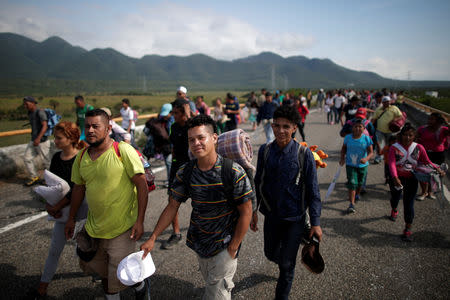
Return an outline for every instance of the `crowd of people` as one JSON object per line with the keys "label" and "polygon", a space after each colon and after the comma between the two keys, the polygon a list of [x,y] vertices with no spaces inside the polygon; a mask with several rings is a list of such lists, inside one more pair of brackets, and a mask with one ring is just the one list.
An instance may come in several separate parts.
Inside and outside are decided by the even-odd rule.
{"label": "crowd of people", "polygon": [[[402,96],[386,90],[372,92],[347,90],[327,91],[320,89],[314,98],[311,90],[305,96],[262,89],[259,96],[252,92],[241,110],[237,96],[227,93],[224,102],[218,97],[209,108],[202,95],[191,101],[186,87],[180,85],[173,102],[162,105],[158,116],[146,121],[144,131],[148,139],[142,153],[149,158],[160,158],[166,163],[168,202],[148,240],[139,246],[145,256],[154,248],[156,239],[168,226],[172,225],[172,235],[162,244],[161,249],[170,249],[182,240],[178,216],[179,206],[191,197],[192,212],[185,243],[197,254],[201,274],[205,281],[204,299],[230,299],[241,244],[248,229],[258,231],[258,211],[264,215],[264,255],[280,267],[275,293],[275,299],[288,299],[294,277],[297,254],[302,240],[323,239],[320,225],[321,203],[315,162],[312,152],[294,139],[297,129],[304,142],[306,119],[316,100],[317,112],[326,114],[327,125],[341,124],[340,135],[343,139],[339,164],[346,167],[349,207],[348,213],[356,213],[356,203],[364,192],[369,164],[379,164],[384,157],[386,183],[390,186],[391,202],[390,220],[397,220],[399,200],[403,199],[405,228],[401,236],[404,241],[412,241],[411,229],[414,217],[414,201],[434,197],[430,182],[424,179],[431,172],[444,173],[440,166],[445,160],[445,152],[449,146],[449,128],[446,120],[438,113],[431,114],[427,124],[416,129],[404,120],[405,116],[398,107]],[[32,289],[29,295],[34,298],[45,297],[67,239],[76,238],[81,269],[88,274],[96,274],[101,278],[106,299],[120,299],[120,292],[126,288],[116,277],[118,263],[137,248],[137,241],[142,237],[148,194],[144,168],[134,140],[137,116],[128,99],[123,99],[120,114],[123,119],[121,127],[113,121],[110,108],[93,108],[80,96],[75,97],[77,123],[62,121],[54,128],[54,142],[59,151],[50,158],[50,139],[44,135],[48,128],[47,117],[34,98],[27,96],[23,100],[32,127],[31,140],[25,151],[24,160],[30,176],[27,185],[32,185],[40,180],[33,162],[34,156],[41,155],[50,171],[68,182],[72,189],[55,205],[46,205],[47,212],[57,220],[63,207],[71,206],[67,222],[55,222],[48,255],[38,288]],[[216,148],[219,134],[237,129],[240,122],[250,122],[252,131],[262,124],[266,142],[259,148],[255,178],[249,176],[239,164],[218,154]],[[133,285],[137,299],[144,299],[149,289],[144,280]],[[85,224],[80,231],[74,228],[84,201],[88,207]],[[402,125],[398,133],[391,126],[394,121]],[[416,197],[419,181],[422,188],[420,195]]]}

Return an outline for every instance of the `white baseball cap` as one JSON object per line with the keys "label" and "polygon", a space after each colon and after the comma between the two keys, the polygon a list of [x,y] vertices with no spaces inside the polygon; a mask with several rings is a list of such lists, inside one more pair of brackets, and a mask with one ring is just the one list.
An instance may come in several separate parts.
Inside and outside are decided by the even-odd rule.
{"label": "white baseball cap", "polygon": [[179,88],[178,86],[177,92],[181,92],[185,94],[187,94],[187,90],[186,87],[182,86],[180,86]]}

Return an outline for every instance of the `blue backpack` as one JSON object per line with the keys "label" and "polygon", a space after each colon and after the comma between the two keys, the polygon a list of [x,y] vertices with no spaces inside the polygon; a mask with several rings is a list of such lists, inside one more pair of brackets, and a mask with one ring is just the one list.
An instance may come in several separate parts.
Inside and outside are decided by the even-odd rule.
{"label": "blue backpack", "polygon": [[47,108],[45,108],[45,112],[47,116],[47,123],[48,127],[45,133],[44,132],[44,136],[51,136],[53,133],[55,127],[59,122],[61,120],[61,116],[57,114],[56,113],[54,110]]}

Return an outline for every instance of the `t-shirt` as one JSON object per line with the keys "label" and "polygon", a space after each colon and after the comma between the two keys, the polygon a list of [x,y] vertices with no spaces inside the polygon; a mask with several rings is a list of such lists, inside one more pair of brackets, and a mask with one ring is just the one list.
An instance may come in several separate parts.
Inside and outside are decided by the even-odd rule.
{"label": "t-shirt", "polygon": [[384,108],[385,107],[381,106],[375,111],[373,118],[378,120],[377,121],[377,130],[382,132],[385,133],[392,133],[389,129],[389,123],[393,120],[397,118],[402,116],[402,114],[400,110],[396,106],[390,105],[383,114]]}
{"label": "t-shirt", "polygon": [[[239,110],[239,102],[236,100],[235,99],[232,103],[226,102],[225,106],[225,110],[231,110],[235,111]],[[227,114],[227,115],[229,119],[228,123],[229,122],[233,124],[237,124],[236,114]]]}
{"label": "t-shirt", "polygon": [[131,130],[134,130],[135,128],[134,115],[133,110],[129,107],[126,109],[122,107],[120,110],[120,113],[122,117],[122,126],[126,131],[130,126],[130,122],[131,124]]}
{"label": "t-shirt", "polygon": [[113,146],[100,155],[95,161],[92,161],[88,152],[86,150],[80,161],[82,151],[79,152],[73,165],[72,170],[72,181],[76,184],[86,186],[86,198],[89,208],[87,221],[85,226],[86,230],[91,237],[97,238],[110,239],[116,237],[131,228],[137,220],[138,209],[137,190],[131,179],[135,174],[144,174],[143,165],[135,149],[127,143],[122,142],[118,144],[121,157],[119,158],[115,151]]}
{"label": "t-shirt", "polygon": [[365,164],[360,163],[361,159],[367,156],[367,148],[373,144],[371,138],[366,135],[362,135],[360,138],[356,139],[353,138],[352,134],[350,134],[344,137],[344,144],[347,148],[346,157],[346,165],[354,167],[361,168],[368,166],[370,162],[366,162]]}
{"label": "t-shirt", "polygon": [[433,132],[428,129],[428,126],[425,125],[418,128],[418,132],[419,136],[418,142],[423,145],[427,152],[428,151],[437,152],[441,152],[445,151],[448,146],[449,132],[449,128],[445,126],[441,126],[436,132]]}
{"label": "t-shirt", "polygon": [[353,119],[355,116],[358,108],[362,107],[362,106],[358,104],[359,105],[354,106],[350,104],[348,104],[344,106],[343,111],[345,114],[346,121]]}
{"label": "t-shirt", "polygon": [[82,134],[83,135],[84,135],[85,123],[85,116],[86,112],[87,112],[94,109],[94,107],[90,105],[86,104],[84,104],[86,105],[82,108],[77,107],[76,110],[77,120],[77,124],[79,127]]}
{"label": "t-shirt", "polygon": [[50,171],[54,174],[65,180],[69,185],[70,187],[70,191],[64,196],[68,199],[71,200],[71,195],[72,189],[74,184],[71,179],[72,166],[75,160],[76,156],[75,156],[69,160],[62,160],[61,157],[62,151],[59,151],[54,154],[51,161],[50,167]]}
{"label": "t-shirt", "polygon": [[178,162],[176,163],[181,164],[190,160],[188,153],[189,148],[188,139],[188,130],[186,125],[182,126],[178,123],[174,123],[171,127],[169,139],[173,147],[173,154],[172,158],[173,162]]}
{"label": "t-shirt", "polygon": [[336,96],[334,99],[334,105],[336,109],[340,109],[342,106],[343,105],[345,104],[345,100],[346,100],[344,96]]}
{"label": "t-shirt", "polygon": [[[224,195],[224,189],[221,176],[222,157],[219,155],[213,168],[207,171],[202,171],[194,166],[191,177],[191,200],[192,210],[190,224],[187,235],[186,242],[187,246],[194,250],[200,257],[210,257],[215,255],[227,247],[233,236],[235,227],[239,216],[236,206],[251,200],[254,196],[250,182],[245,172],[239,164],[233,162],[234,180],[234,205],[231,205]],[[186,165],[184,165],[178,171],[169,194],[179,202],[185,202],[188,198],[188,193],[183,182],[183,172]]]}
{"label": "t-shirt", "polygon": [[[42,129],[42,121],[47,121],[47,115],[44,109],[42,109],[36,108],[36,110],[32,112],[28,112],[28,116],[30,123],[32,132],[31,133],[31,140],[33,141],[37,138],[39,134]],[[47,136],[43,136],[40,141],[40,142],[44,142],[46,141],[48,137]]]}

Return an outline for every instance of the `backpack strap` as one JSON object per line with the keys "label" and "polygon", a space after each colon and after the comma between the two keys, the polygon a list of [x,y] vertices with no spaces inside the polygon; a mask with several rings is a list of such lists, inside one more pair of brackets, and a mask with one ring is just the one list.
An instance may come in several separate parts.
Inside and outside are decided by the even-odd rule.
{"label": "backpack strap", "polygon": [[183,172],[183,183],[185,187],[185,192],[187,193],[188,197],[191,197],[191,183],[190,185],[193,169],[196,163],[196,160],[190,160],[190,161],[186,163]]}
{"label": "backpack strap", "polygon": [[265,197],[263,191],[264,182],[265,172],[265,168],[267,161],[270,148],[270,147],[273,142],[274,141],[271,141],[264,146],[263,153],[263,162],[261,178],[261,182],[259,188],[259,190],[262,200],[261,202],[264,203],[265,206],[270,213],[271,209],[268,201]]}
{"label": "backpack strap", "polygon": [[113,147],[116,154],[120,159],[121,157],[121,156],[119,148],[119,142],[114,141],[113,143]]}
{"label": "backpack strap", "polygon": [[221,177],[224,189],[224,195],[230,206],[236,206],[234,202],[234,182],[233,162],[230,158],[222,157]]}

